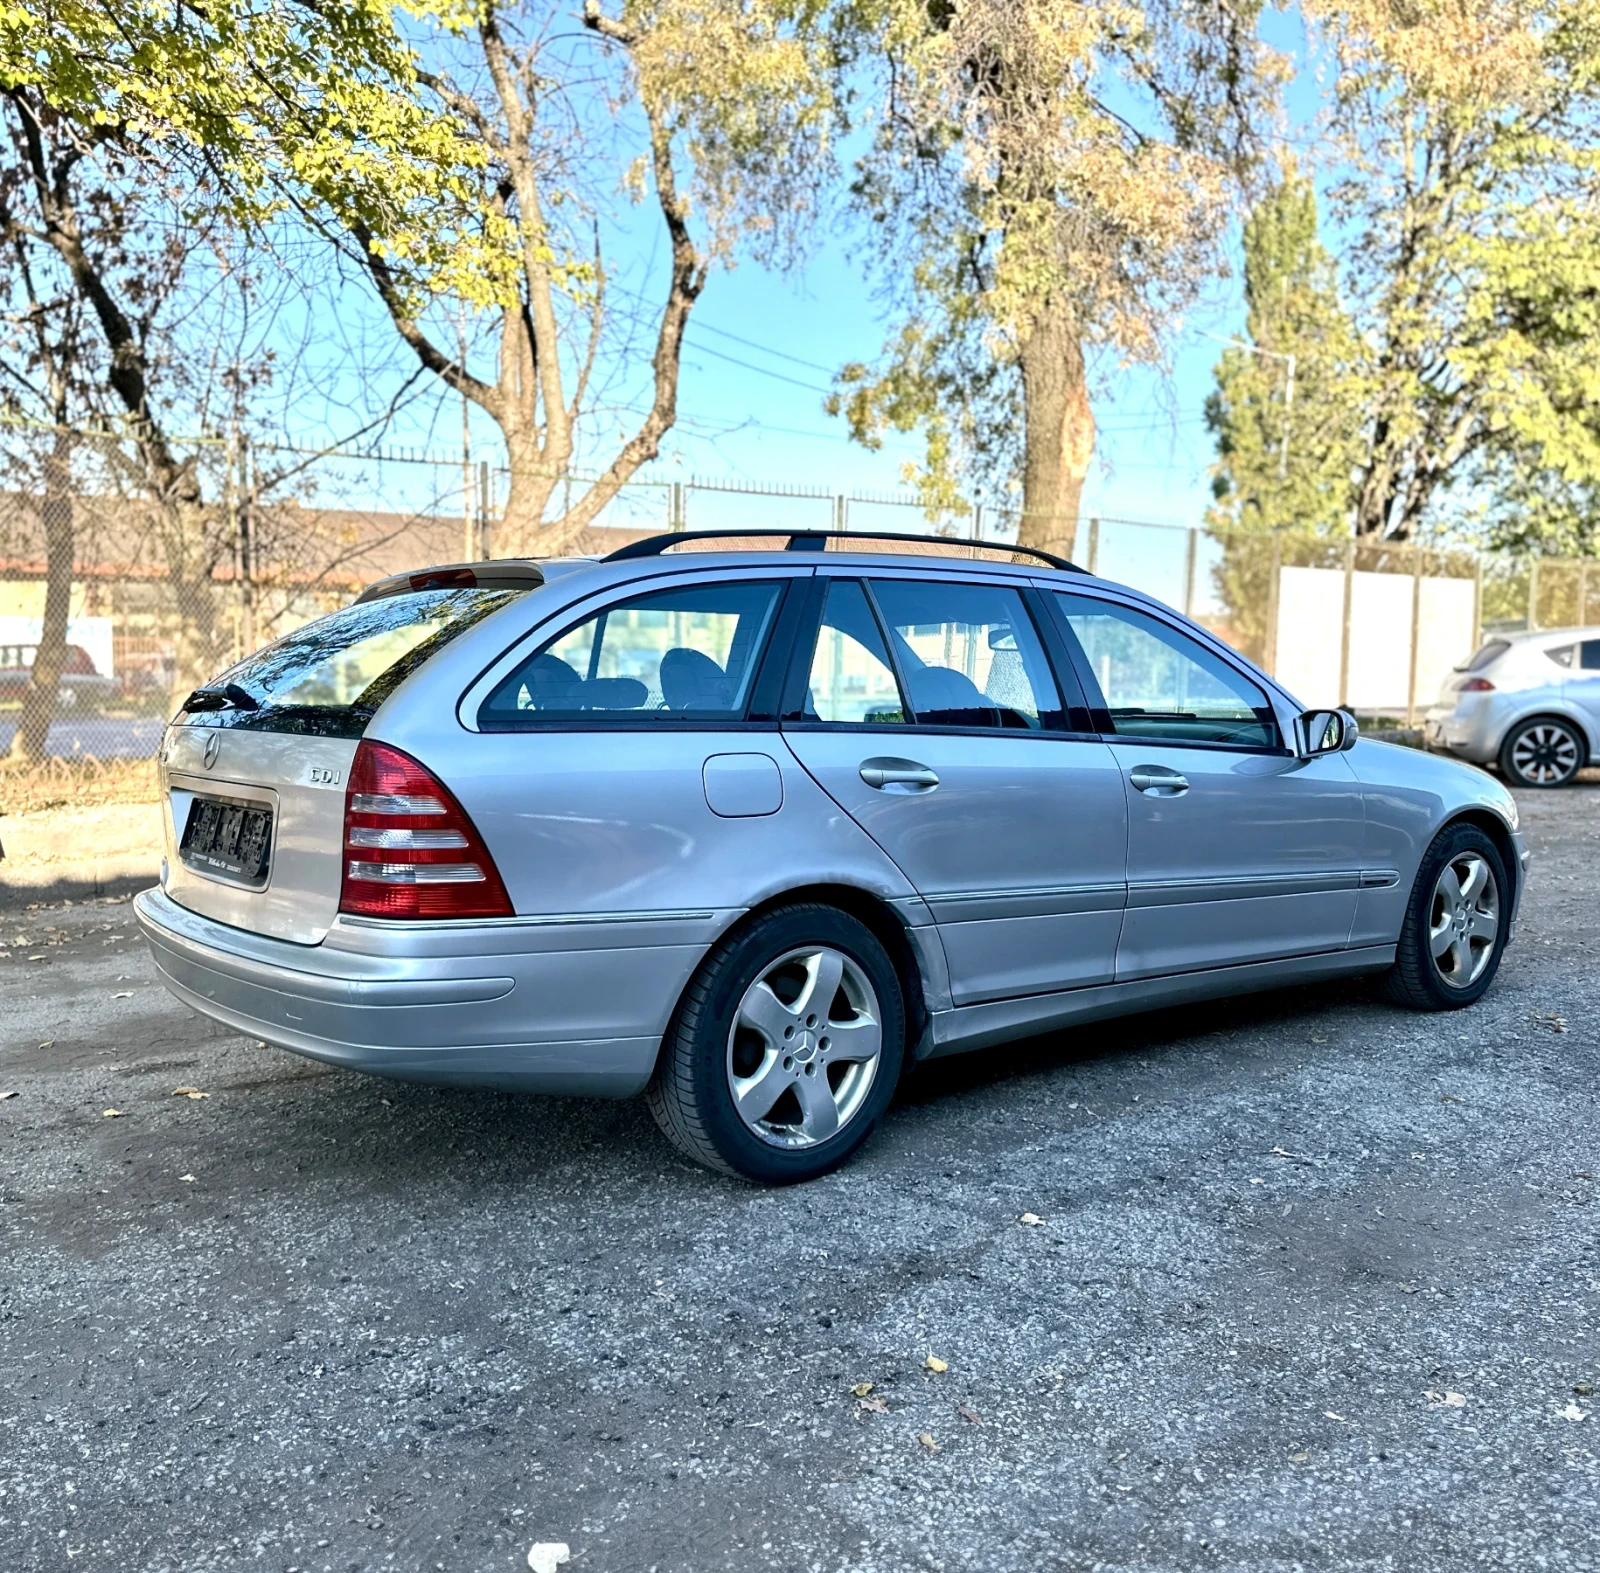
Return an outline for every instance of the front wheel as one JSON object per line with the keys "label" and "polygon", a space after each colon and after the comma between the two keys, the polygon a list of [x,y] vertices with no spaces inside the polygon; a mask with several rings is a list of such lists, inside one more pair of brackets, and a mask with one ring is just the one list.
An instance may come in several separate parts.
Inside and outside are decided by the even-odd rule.
{"label": "front wheel", "polygon": [[1502,773],[1514,784],[1522,787],[1551,788],[1564,786],[1573,780],[1587,758],[1587,742],[1572,723],[1558,717],[1538,717],[1519,724],[1508,734],[1502,746],[1499,761]]}
{"label": "front wheel", "polygon": [[819,1177],[844,1161],[868,1139],[893,1095],[905,1054],[905,1010],[898,976],[882,945],[866,926],[842,911],[822,905],[799,904],[766,914],[718,944],[692,979],[667,1036],[647,1098],[656,1121],[680,1152],[707,1167],[765,1184],[793,1183]]}
{"label": "front wheel", "polygon": [[1506,941],[1510,890],[1503,860],[1493,841],[1475,825],[1457,824],[1440,831],[1423,857],[1407,910],[1393,966],[1384,979],[1384,990],[1393,1001],[1422,1011],[1460,1009],[1479,1000],[1495,978]]}

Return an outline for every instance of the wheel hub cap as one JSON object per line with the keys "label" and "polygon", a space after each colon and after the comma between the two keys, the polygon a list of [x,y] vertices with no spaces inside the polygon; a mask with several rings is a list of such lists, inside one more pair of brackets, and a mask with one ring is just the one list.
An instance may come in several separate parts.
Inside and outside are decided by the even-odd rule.
{"label": "wheel hub cap", "polygon": [[1464,989],[1479,980],[1490,961],[1498,938],[1498,884],[1486,860],[1475,852],[1463,852],[1451,860],[1439,874],[1430,906],[1429,937],[1430,953],[1438,976],[1449,988]]}
{"label": "wheel hub cap", "polygon": [[743,994],[728,1039],[727,1075],[735,1107],[745,1126],[766,1144],[789,1148],[812,1146],[832,1138],[860,1112],[875,1078],[882,1038],[878,999],[864,969],[843,951],[813,945],[787,953],[764,969]]}

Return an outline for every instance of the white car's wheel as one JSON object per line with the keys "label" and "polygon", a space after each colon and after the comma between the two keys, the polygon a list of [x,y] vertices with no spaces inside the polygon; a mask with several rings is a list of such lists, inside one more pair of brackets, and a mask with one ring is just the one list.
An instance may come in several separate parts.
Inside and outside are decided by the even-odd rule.
{"label": "white car's wheel", "polygon": [[1588,755],[1587,741],[1575,725],[1561,717],[1543,716],[1522,722],[1509,733],[1501,749],[1500,762],[1502,773],[1515,785],[1534,788],[1553,788],[1567,785],[1584,765]]}

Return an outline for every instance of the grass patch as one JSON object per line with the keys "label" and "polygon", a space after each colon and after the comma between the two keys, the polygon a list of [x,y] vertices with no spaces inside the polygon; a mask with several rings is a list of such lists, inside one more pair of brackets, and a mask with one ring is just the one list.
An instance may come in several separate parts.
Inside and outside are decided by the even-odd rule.
{"label": "grass patch", "polygon": [[53,758],[37,763],[23,763],[0,759],[0,814],[6,815],[113,804],[156,802],[159,794],[156,764],[152,758],[108,759],[80,758]]}

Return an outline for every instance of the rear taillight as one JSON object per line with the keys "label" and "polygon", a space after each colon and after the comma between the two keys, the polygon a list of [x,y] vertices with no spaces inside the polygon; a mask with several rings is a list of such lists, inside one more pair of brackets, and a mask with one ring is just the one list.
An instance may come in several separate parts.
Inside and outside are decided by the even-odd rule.
{"label": "rear taillight", "polygon": [[476,918],[510,916],[514,913],[495,865],[473,824],[449,790],[418,761],[388,744],[361,740],[352,766],[345,802],[341,913],[394,918]]}
{"label": "rear taillight", "polygon": [[1473,677],[1467,679],[1460,684],[1458,691],[1466,693],[1493,692],[1496,686],[1489,680],[1479,677]]}

